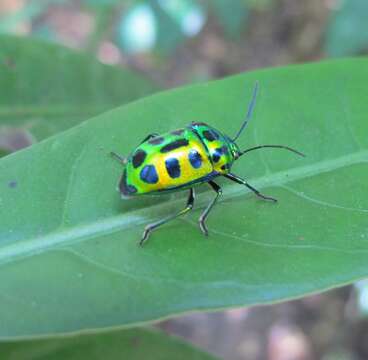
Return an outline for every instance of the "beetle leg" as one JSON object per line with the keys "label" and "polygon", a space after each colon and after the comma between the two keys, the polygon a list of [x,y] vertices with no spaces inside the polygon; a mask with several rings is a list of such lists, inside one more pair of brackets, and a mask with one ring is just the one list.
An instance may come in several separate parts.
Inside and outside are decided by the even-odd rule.
{"label": "beetle leg", "polygon": [[184,209],[179,212],[164,219],[158,221],[154,223],[147,225],[144,230],[143,235],[139,243],[141,247],[144,243],[149,237],[152,231],[159,227],[160,226],[186,213],[192,209],[193,207],[195,197],[195,193],[193,188],[190,188],[186,206]]}
{"label": "beetle leg", "polygon": [[127,161],[127,158],[124,157],[112,151],[111,153],[110,151],[110,155],[113,157],[123,165],[126,165]]}
{"label": "beetle leg", "polygon": [[206,220],[211,210],[216,203],[218,199],[222,194],[222,190],[220,186],[213,181],[209,181],[208,183],[217,194],[215,198],[211,201],[207,207],[202,213],[199,219],[199,224],[200,228],[204,235],[208,236],[208,232],[207,228],[205,224],[205,220]]}
{"label": "beetle leg", "polygon": [[245,185],[248,188],[256,194],[256,195],[264,200],[268,201],[277,202],[277,199],[267,196],[263,194],[252,186],[245,180],[231,173],[230,173],[223,175],[227,178],[239,184]]}

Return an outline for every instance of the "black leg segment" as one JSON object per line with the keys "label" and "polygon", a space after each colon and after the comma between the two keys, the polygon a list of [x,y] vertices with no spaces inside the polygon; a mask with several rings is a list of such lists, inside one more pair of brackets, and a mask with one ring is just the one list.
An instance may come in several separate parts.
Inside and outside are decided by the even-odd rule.
{"label": "black leg segment", "polygon": [[216,203],[218,199],[222,194],[222,190],[220,186],[213,181],[209,181],[208,183],[216,193],[217,193],[215,198],[211,201],[207,207],[202,213],[199,219],[199,224],[200,228],[204,235],[208,236],[208,231],[205,222],[209,214],[209,213]]}
{"label": "black leg segment", "polygon": [[264,195],[252,186],[245,180],[231,173],[223,175],[227,178],[239,184],[245,185],[248,188],[256,194],[256,195],[264,200],[268,201],[277,202],[277,199]]}
{"label": "black leg segment", "polygon": [[164,224],[190,211],[193,207],[195,197],[195,193],[193,188],[190,188],[186,206],[184,209],[177,213],[166,218],[153,223],[146,226],[139,244],[141,247],[144,243],[149,237],[152,231]]}
{"label": "black leg segment", "polygon": [[127,161],[128,160],[124,157],[120,155],[115,152],[111,151],[113,152],[110,152],[110,155],[123,165],[126,165]]}

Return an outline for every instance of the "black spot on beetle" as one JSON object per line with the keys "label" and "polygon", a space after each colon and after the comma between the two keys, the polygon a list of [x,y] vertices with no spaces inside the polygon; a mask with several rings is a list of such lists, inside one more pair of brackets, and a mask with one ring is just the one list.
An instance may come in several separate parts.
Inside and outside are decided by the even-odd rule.
{"label": "black spot on beetle", "polygon": [[183,134],[185,130],[186,129],[178,129],[171,132],[172,135],[177,135],[179,136]]}
{"label": "black spot on beetle", "polygon": [[221,148],[216,148],[212,154],[212,158],[215,163],[216,163],[220,160],[221,156],[228,153],[228,150],[226,146],[222,146]]}
{"label": "black spot on beetle", "polygon": [[155,136],[157,137],[154,137],[149,140],[148,141],[149,144],[156,145],[162,144],[164,141],[164,137],[160,136]]}
{"label": "black spot on beetle", "polygon": [[165,163],[166,169],[168,173],[171,178],[176,178],[180,177],[181,172],[180,167],[179,160],[173,157],[165,160]]}
{"label": "black spot on beetle", "polygon": [[221,155],[216,152],[215,151],[212,155],[212,160],[216,163],[220,160],[221,156]]}
{"label": "black spot on beetle", "polygon": [[221,153],[225,155],[226,154],[228,154],[228,147],[224,145],[224,147],[223,145],[220,149]]}
{"label": "black spot on beetle", "polygon": [[121,193],[126,196],[128,196],[132,195],[137,192],[137,190],[135,186],[127,184],[127,174],[125,169],[124,171],[120,181],[119,186],[120,193]]}
{"label": "black spot on beetle", "polygon": [[162,147],[160,150],[161,153],[166,153],[181,147],[186,146],[190,143],[189,142],[188,140],[183,138],[184,139],[179,139],[168,144]]}
{"label": "black spot on beetle", "polygon": [[147,155],[147,154],[144,150],[138,149],[134,154],[132,158],[132,163],[134,168],[137,168],[142,165]]}
{"label": "black spot on beetle", "polygon": [[145,165],[140,172],[140,176],[141,180],[145,182],[150,184],[154,184],[158,182],[158,177],[156,169],[154,165]]}
{"label": "black spot on beetle", "polygon": [[213,152],[219,156],[221,156],[227,154],[228,154],[228,150],[226,146],[221,146],[223,147],[217,148]]}
{"label": "black spot on beetle", "polygon": [[192,149],[189,153],[188,157],[191,165],[192,165],[193,168],[200,168],[202,164],[202,158],[200,154],[196,150]]}
{"label": "black spot on beetle", "polygon": [[230,169],[230,165],[229,164],[225,164],[221,166],[221,169],[224,170],[229,170]]}
{"label": "black spot on beetle", "polygon": [[202,133],[205,138],[209,141],[213,141],[218,139],[219,137],[219,136],[216,131],[210,130],[204,130],[206,131],[202,131],[204,132]]}
{"label": "black spot on beetle", "polygon": [[128,193],[132,195],[137,192],[137,188],[134,186],[129,184],[128,186],[127,184],[127,189]]}

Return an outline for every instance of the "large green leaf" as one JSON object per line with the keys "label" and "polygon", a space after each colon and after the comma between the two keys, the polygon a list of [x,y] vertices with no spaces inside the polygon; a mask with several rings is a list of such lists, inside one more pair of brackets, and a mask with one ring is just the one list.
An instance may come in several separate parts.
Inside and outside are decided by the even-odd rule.
{"label": "large green leaf", "polygon": [[144,359],[167,360],[185,360],[189,359],[198,360],[214,360],[214,357],[193,348],[187,344],[174,337],[164,336],[161,332],[140,329],[122,331],[70,337],[59,337],[52,339],[39,340],[18,342],[0,343],[0,351],[2,359],[13,360],[43,359],[50,360],[76,360],[80,359],[99,360],[105,358],[110,360],[119,359],[140,360]]}
{"label": "large green leaf", "polygon": [[[1,35],[0,40],[0,125],[20,129],[33,135],[35,140],[39,140],[71,127],[90,117],[114,107],[131,101],[149,94],[156,90],[155,85],[133,72],[116,67],[104,65],[86,55],[80,54],[62,47],[37,40]],[[0,139],[3,132],[0,126]]]}
{"label": "large green leaf", "polygon": [[[248,73],[223,80],[161,93],[106,113],[64,133],[0,160],[0,336],[9,337],[64,332],[121,325],[127,326],[190,310],[219,308],[279,301],[340,285],[367,276],[368,226],[368,141],[367,102],[368,60],[357,59],[296,66]],[[241,158],[233,167],[234,172],[249,179],[254,186],[279,199],[279,204],[264,203],[240,185],[223,181],[224,199],[211,213],[208,223],[210,234],[208,240],[198,231],[197,220],[201,210],[214,195],[211,191],[197,196],[196,210],[184,219],[174,221],[158,230],[144,248],[137,247],[144,225],[183,208],[186,195],[143,197],[122,201],[115,189],[122,169],[108,154],[111,149],[127,155],[148,133],[174,129],[193,121],[206,121],[231,135],[240,127],[256,78],[260,83],[260,92],[252,122],[239,141],[242,148],[263,143],[279,143],[294,146],[308,155],[305,159],[281,150],[261,150]]]}

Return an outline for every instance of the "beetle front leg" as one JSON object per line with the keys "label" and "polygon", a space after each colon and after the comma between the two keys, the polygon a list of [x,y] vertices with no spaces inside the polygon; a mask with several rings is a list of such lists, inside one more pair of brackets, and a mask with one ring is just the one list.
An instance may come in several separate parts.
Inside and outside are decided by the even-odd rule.
{"label": "beetle front leg", "polygon": [[209,181],[208,183],[211,187],[217,193],[215,198],[211,201],[207,207],[202,213],[199,219],[199,225],[201,230],[205,236],[208,236],[208,230],[205,224],[205,220],[206,220],[211,210],[216,203],[218,199],[222,194],[222,190],[220,186],[213,181]]}
{"label": "beetle front leg", "polygon": [[274,197],[267,196],[263,194],[252,186],[245,180],[231,173],[230,173],[223,175],[227,178],[239,184],[245,185],[248,188],[256,194],[256,195],[264,200],[268,201],[277,202],[277,199],[273,198]]}

